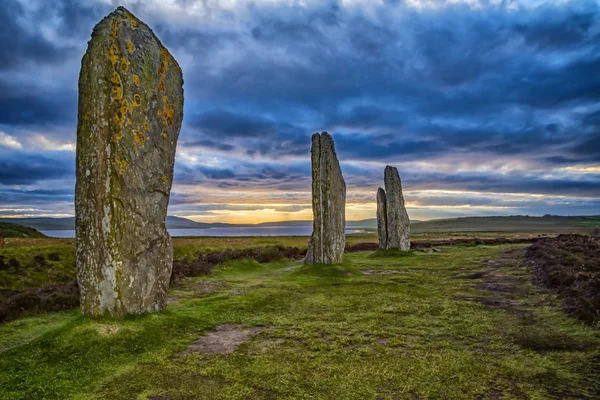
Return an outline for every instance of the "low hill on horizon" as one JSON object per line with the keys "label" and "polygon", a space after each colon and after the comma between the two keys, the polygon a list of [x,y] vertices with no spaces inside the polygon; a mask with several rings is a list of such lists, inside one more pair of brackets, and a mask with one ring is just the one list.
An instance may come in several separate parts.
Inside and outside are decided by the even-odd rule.
{"label": "low hill on horizon", "polygon": [[[548,215],[544,216],[498,216],[464,217],[427,220],[428,221],[411,220],[411,230],[415,233],[440,232],[473,232],[477,231],[484,232],[529,230],[542,232],[546,230],[558,228],[567,230],[571,227],[579,229],[589,227],[600,226],[600,215],[592,216],[563,216]],[[223,227],[266,227],[289,226],[312,226],[312,220],[297,220],[270,222],[251,224],[210,223],[198,222],[183,217],[173,216],[167,216],[167,229],[203,229]],[[16,224],[39,230],[75,230],[75,217],[68,217],[54,218],[50,217],[34,218],[0,218],[0,222]],[[375,230],[377,226],[376,218],[353,221],[346,221],[346,228]]]}
{"label": "low hill on horizon", "polygon": [[14,223],[0,222],[0,236],[3,236],[5,238],[43,238],[48,237],[36,229]]}
{"label": "low hill on horizon", "polygon": [[488,232],[527,231],[544,233],[546,231],[554,231],[558,229],[567,232],[570,230],[580,230],[584,228],[592,228],[600,224],[600,215],[592,216],[558,216],[554,215],[536,216],[518,216],[496,216],[474,217],[465,217],[442,219],[437,219],[418,222],[411,225],[411,231],[415,233],[442,232]]}

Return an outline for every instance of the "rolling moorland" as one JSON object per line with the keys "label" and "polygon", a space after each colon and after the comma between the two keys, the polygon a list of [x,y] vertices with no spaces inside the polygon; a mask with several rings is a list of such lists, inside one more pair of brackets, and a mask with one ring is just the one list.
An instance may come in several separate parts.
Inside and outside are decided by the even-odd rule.
{"label": "rolling moorland", "polygon": [[[74,239],[9,237],[0,252],[0,295],[5,299],[15,295],[22,306],[36,301],[50,308],[33,308],[0,325],[0,398],[13,399],[271,399],[426,399],[430,398],[499,399],[594,399],[600,394],[600,334],[592,289],[599,270],[598,242],[585,236],[567,236],[568,240],[544,239],[531,247],[536,239],[567,233],[590,234],[600,217],[483,217],[413,223],[413,252],[375,251],[376,233],[348,235],[344,265],[336,266],[303,266],[301,259],[307,243],[307,237],[174,238],[175,260],[168,311],[118,320],[84,318],[76,308]],[[574,285],[565,285],[573,271],[579,276]],[[39,312],[53,307],[63,312]],[[593,268],[582,272],[581,264]]]}

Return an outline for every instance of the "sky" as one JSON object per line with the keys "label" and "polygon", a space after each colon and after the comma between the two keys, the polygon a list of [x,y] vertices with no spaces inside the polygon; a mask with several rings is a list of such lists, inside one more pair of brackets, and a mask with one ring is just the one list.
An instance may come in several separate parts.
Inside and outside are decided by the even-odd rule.
{"label": "sky", "polygon": [[2,0],[0,11],[0,165],[0,216],[73,216],[78,73],[94,24],[121,4],[149,25],[178,61],[184,73],[185,106],[183,124],[179,138],[169,213],[203,222],[243,223],[311,219],[310,137],[315,131],[331,132],[347,186],[346,220],[375,218],[377,187],[382,186],[385,165],[399,168],[408,212],[412,220],[477,215],[600,215],[600,0],[256,0],[252,1],[230,0]]}

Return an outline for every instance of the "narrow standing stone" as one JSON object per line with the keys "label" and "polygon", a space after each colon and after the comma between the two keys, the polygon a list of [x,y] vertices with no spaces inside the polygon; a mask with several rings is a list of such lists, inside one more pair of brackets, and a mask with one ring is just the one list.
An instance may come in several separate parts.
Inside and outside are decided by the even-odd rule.
{"label": "narrow standing stone", "polygon": [[384,189],[378,187],[377,194],[377,223],[379,242],[379,249],[383,250],[387,248],[387,224],[386,201],[386,194]]}
{"label": "narrow standing stone", "polygon": [[312,167],[312,197],[313,219],[313,233],[309,242],[307,255],[305,259],[305,264],[338,264],[343,262],[343,256],[345,245],[345,205],[346,187],[335,151],[333,139],[326,131],[321,134],[316,133],[312,137],[311,157]]}
{"label": "narrow standing stone", "polygon": [[398,171],[395,167],[386,166],[384,174],[385,190],[378,188],[377,199],[378,205],[377,210],[377,214],[379,241],[379,249],[396,249],[404,251],[410,250],[410,224],[403,196],[401,182]]}
{"label": "narrow standing stone", "polygon": [[83,59],[79,80],[79,104],[77,138],[75,207],[76,211],[77,271],[81,297],[81,310],[88,315],[119,315],[161,310],[166,306],[167,292],[172,268],[173,248],[165,223],[172,181],[176,146],[183,115],[183,79],[180,67],[149,27],[124,8],[119,7],[95,26]]}

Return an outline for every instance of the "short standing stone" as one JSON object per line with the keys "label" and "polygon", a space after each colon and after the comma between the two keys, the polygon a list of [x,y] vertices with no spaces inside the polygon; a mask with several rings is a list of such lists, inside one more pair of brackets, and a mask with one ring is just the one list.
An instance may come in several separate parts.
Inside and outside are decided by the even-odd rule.
{"label": "short standing stone", "polygon": [[335,151],[333,139],[326,131],[321,134],[316,133],[312,137],[311,157],[312,167],[312,197],[313,219],[313,232],[309,242],[307,255],[305,259],[305,264],[342,264],[345,245],[345,205],[346,187]]}
{"label": "short standing stone", "polygon": [[405,203],[402,191],[401,182],[397,168],[386,165],[384,176],[385,185],[387,238],[386,249],[396,249],[404,251],[410,250],[410,224],[408,215],[405,207]]}
{"label": "short standing stone", "polygon": [[377,194],[377,223],[379,242],[379,249],[383,250],[387,248],[387,226],[386,203],[386,194],[384,189],[378,187]]}
{"label": "short standing stone", "polygon": [[600,237],[600,230],[598,226],[596,226],[593,230],[591,236],[594,237]]}
{"label": "short standing stone", "polygon": [[183,115],[183,81],[181,69],[171,55],[147,26],[124,8],[120,7],[97,24],[84,56],[79,81],[79,98],[75,205],[76,209],[77,269],[82,311],[89,315],[119,315],[161,310],[166,306],[168,286],[172,268],[173,248],[165,223],[172,181],[176,146]]}

